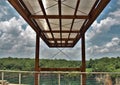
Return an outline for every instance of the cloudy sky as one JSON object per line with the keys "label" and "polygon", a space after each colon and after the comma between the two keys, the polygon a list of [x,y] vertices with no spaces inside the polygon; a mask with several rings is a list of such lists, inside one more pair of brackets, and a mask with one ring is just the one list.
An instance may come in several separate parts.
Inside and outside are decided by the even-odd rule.
{"label": "cloudy sky", "polygon": [[[12,56],[10,57],[34,58],[35,54],[35,33],[27,23],[22,18],[8,2],[7,0],[0,0],[0,58],[5,57]],[[115,57],[120,56],[120,0],[111,0],[111,2],[109,4],[97,19],[92,25],[86,33],[86,55],[87,59],[94,58],[99,58],[108,56],[111,57]],[[74,48],[60,48],[62,49],[56,48],[49,48],[41,39],[41,43],[40,56],[41,58],[60,59],[75,60],[79,60],[81,59],[80,46],[81,45],[80,40]]]}

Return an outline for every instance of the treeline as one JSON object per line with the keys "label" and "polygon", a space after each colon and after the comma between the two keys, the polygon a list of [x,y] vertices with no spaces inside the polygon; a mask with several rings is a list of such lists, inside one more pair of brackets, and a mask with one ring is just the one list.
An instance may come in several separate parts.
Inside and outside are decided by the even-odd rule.
{"label": "treeline", "polygon": [[111,58],[105,57],[104,58],[92,60],[93,59],[90,59],[87,65],[87,68],[92,68],[92,71],[95,72],[113,72],[117,71],[115,72],[120,72],[120,57],[115,58]]}
{"label": "treeline", "polygon": [[0,70],[19,70],[26,71],[24,70],[29,71],[35,70],[34,69],[34,59],[26,58],[15,58],[9,57],[7,58],[1,58],[0,61]]}
{"label": "treeline", "polygon": [[[35,64],[35,60],[34,59],[26,58],[15,58],[10,57],[6,58],[0,58],[0,70],[21,70],[26,71],[24,70],[29,71],[33,71],[34,69]],[[48,68],[52,67],[50,68],[55,68],[62,67],[60,68],[71,67],[80,67],[81,62],[79,61],[69,61],[62,59],[56,60],[58,59],[53,60],[45,59],[40,59],[40,62],[39,63],[40,67]]]}
{"label": "treeline", "polygon": [[[111,72],[116,71],[120,72],[120,57],[115,58],[111,58],[106,57],[99,59],[90,59],[90,60],[86,62],[86,68],[88,69],[92,69],[89,71],[102,72]],[[0,58],[0,70],[16,70],[29,71],[33,71],[34,69],[35,61],[34,59],[26,58],[15,58],[9,57],[7,58]],[[60,68],[71,67],[80,67],[81,65],[81,61],[69,61],[62,59],[57,60],[56,58],[56,60],[42,59],[40,61],[40,67],[44,67],[48,68],[50,67],[55,68],[62,67]]]}

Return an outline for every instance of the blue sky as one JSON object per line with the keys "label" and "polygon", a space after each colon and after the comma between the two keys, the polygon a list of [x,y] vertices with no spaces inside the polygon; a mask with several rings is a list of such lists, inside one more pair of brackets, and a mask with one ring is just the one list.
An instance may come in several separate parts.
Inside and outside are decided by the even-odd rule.
{"label": "blue sky", "polygon": [[[31,28],[24,20],[15,10],[8,2],[7,0],[0,0],[0,58],[5,57],[12,56],[10,57],[34,58],[35,54],[35,33]],[[108,56],[109,57],[115,57],[120,56],[120,0],[111,0],[111,1],[94,23],[92,25],[86,33],[86,55],[87,59],[94,58],[99,58]],[[81,45],[80,40],[74,48],[63,48],[65,49],[51,48],[47,47],[45,43],[41,40],[41,45],[40,54],[41,52],[40,58],[62,59],[73,60],[79,60],[81,59],[80,46]],[[62,50],[62,52],[59,52],[59,50]]]}

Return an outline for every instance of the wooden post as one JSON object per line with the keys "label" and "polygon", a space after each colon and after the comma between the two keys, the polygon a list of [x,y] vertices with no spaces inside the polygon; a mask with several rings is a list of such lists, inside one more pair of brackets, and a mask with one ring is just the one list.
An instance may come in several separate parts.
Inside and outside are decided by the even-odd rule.
{"label": "wooden post", "polygon": [[[86,72],[86,67],[85,54],[85,34],[83,34],[81,40],[81,48],[82,54],[81,52],[82,56],[82,68],[81,72]],[[82,85],[86,85],[86,74],[82,74]]]}
{"label": "wooden post", "polygon": [[[36,51],[35,58],[35,72],[38,72],[39,70],[39,44],[40,40],[38,39],[40,39],[37,33],[36,35],[36,48],[35,53]],[[38,77],[38,73],[35,73],[35,79],[34,77],[35,81],[34,79],[34,85],[38,85],[39,84],[38,81],[39,83],[38,79],[39,81]]]}

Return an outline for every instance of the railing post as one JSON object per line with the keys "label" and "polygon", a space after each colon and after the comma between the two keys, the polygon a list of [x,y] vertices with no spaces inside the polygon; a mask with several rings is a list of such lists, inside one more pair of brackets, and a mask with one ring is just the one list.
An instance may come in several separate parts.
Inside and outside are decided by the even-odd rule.
{"label": "railing post", "polygon": [[60,85],[60,73],[58,73],[58,85]]}
{"label": "railing post", "polygon": [[2,72],[2,85],[4,84],[4,72]]}
{"label": "railing post", "polygon": [[19,85],[21,85],[21,73],[19,73]]}
{"label": "railing post", "polygon": [[38,85],[40,85],[40,72],[38,75]]}
{"label": "railing post", "polygon": [[82,76],[82,74],[80,74],[80,83],[81,81],[80,85],[82,85],[82,79],[83,81]]}

